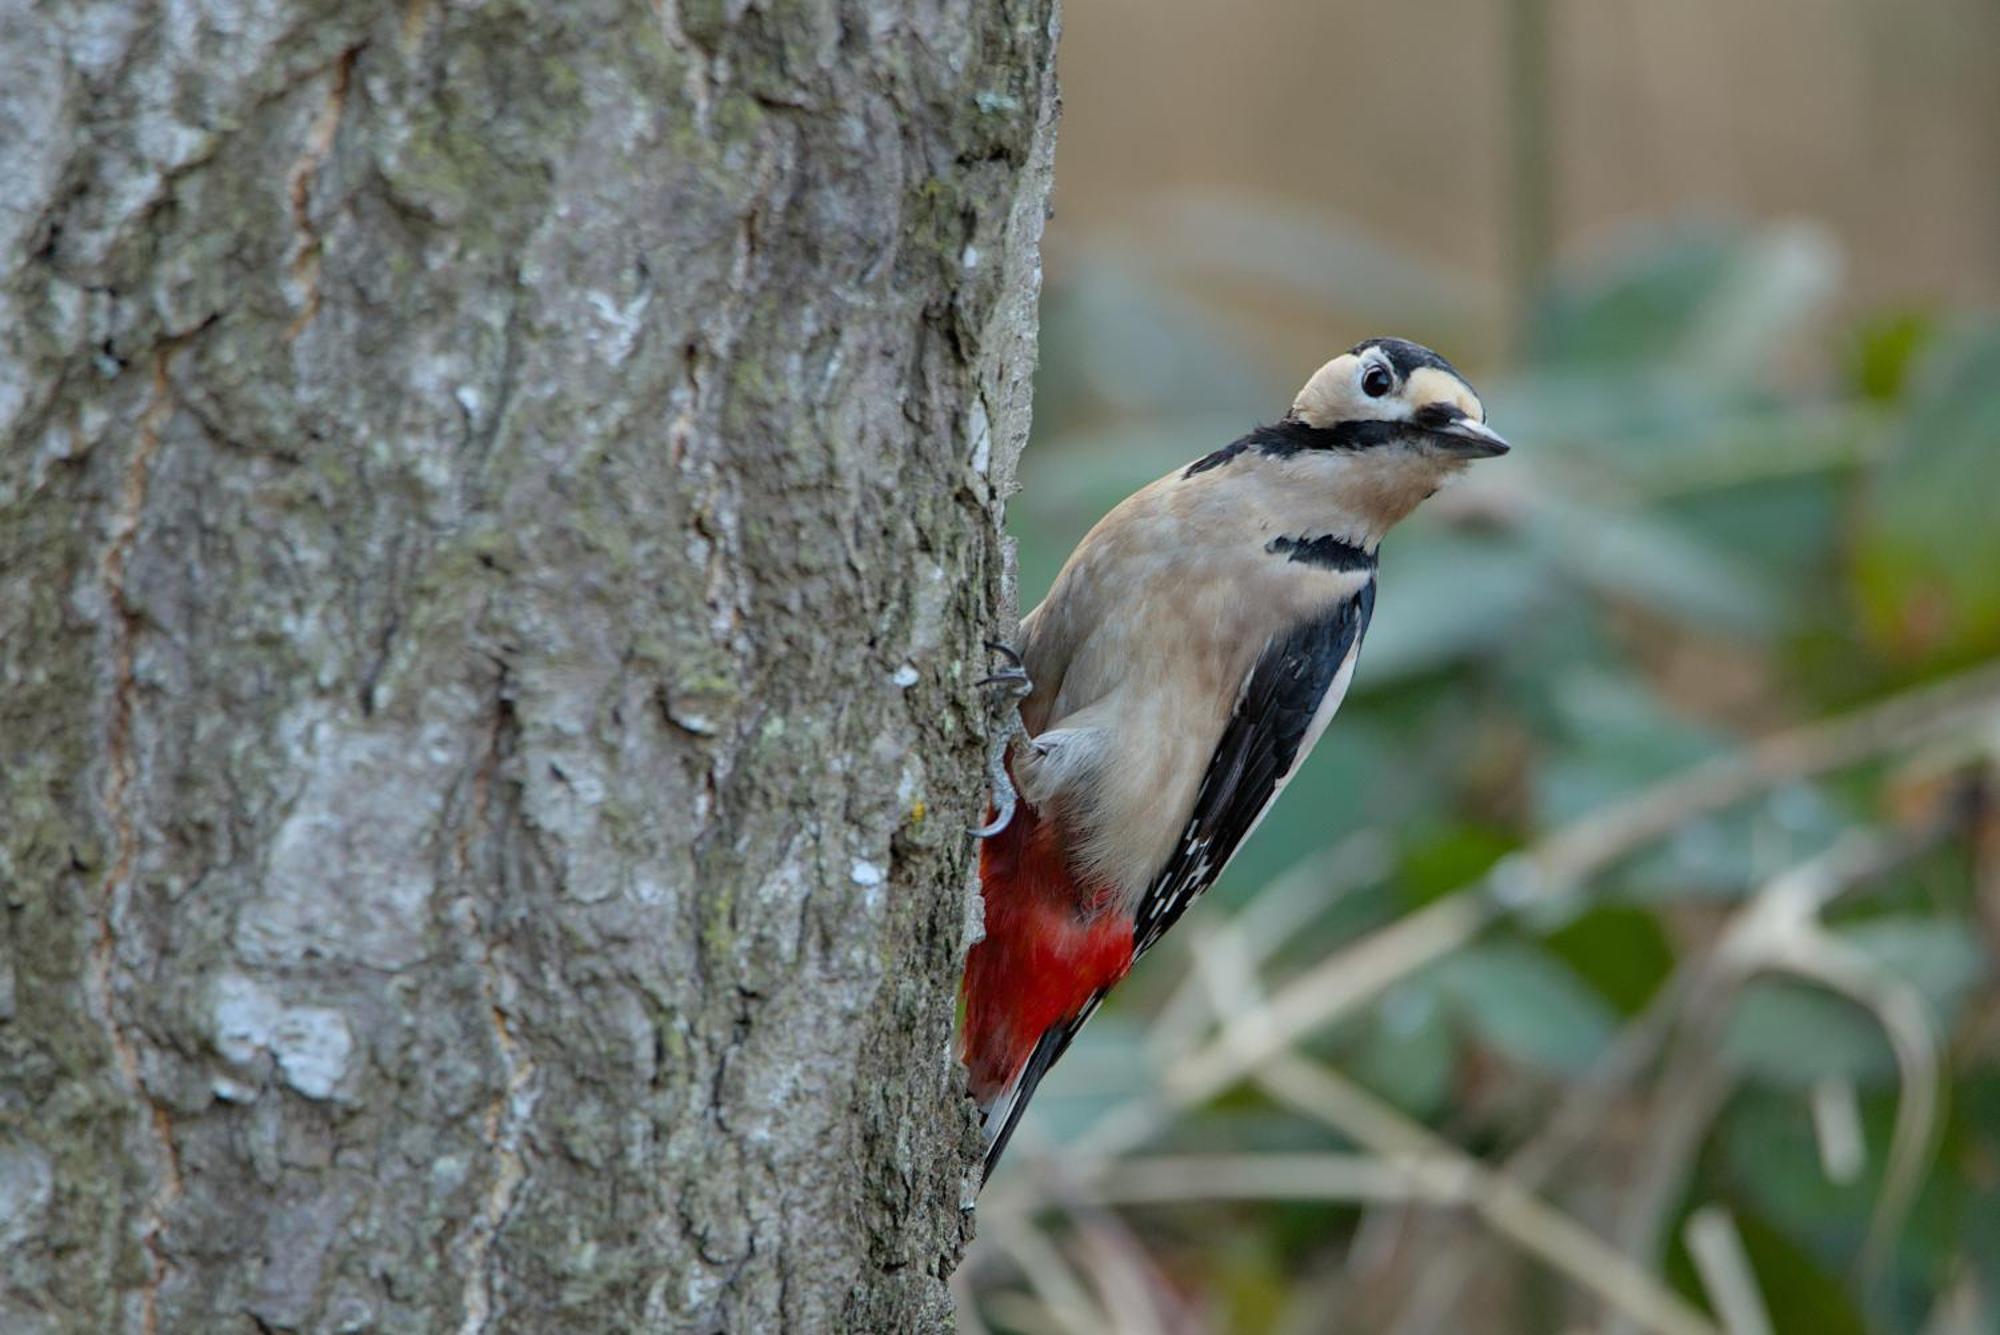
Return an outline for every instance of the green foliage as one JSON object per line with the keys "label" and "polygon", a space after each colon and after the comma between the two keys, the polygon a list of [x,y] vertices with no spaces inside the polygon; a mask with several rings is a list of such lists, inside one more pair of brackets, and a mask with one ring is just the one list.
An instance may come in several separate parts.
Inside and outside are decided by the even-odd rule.
{"label": "green foliage", "polygon": [[1995,523],[1995,449],[2000,443],[2000,321],[1974,327],[1946,340],[1915,372],[1913,401],[1898,428],[1893,454],[1870,481],[1857,540],[1855,578],[1866,624],[1883,651],[1898,658],[1990,652],[2000,647],[2000,523]]}
{"label": "green foliage", "polygon": [[1458,1020],[1492,1051],[1529,1065],[1572,1074],[1584,1073],[1602,1053],[1615,1029],[1615,1013],[1609,1003],[1551,955],[1522,943],[1492,943],[1474,947],[1445,962],[1437,971],[1438,986],[1450,1000]]}

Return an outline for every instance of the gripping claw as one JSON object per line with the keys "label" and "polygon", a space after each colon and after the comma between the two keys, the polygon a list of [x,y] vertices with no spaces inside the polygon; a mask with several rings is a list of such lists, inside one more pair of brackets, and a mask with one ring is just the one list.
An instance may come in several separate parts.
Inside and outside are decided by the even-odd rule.
{"label": "gripping claw", "polygon": [[997,642],[986,641],[985,646],[991,651],[1004,657],[1008,663],[1008,667],[980,679],[975,685],[979,687],[994,685],[1006,685],[1017,698],[1025,698],[1032,690],[1032,684],[1022,659],[1018,653],[1010,647]]}
{"label": "gripping claw", "polygon": [[978,681],[977,687],[1004,686],[1009,697],[1002,720],[989,741],[987,767],[995,814],[988,824],[967,829],[970,836],[979,839],[991,838],[1006,830],[1014,818],[1019,800],[1006,765],[1007,754],[1014,738],[1027,735],[1018,711],[1018,702],[1032,692],[1033,685],[1020,655],[1010,647],[993,641],[985,641],[986,648],[1007,660],[1007,667]]}

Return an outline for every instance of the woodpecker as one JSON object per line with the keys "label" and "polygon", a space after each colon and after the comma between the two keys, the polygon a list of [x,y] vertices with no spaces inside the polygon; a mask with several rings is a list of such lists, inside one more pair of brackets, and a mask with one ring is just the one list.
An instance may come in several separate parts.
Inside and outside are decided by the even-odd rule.
{"label": "woodpecker", "polygon": [[1507,452],[1470,385],[1442,356],[1406,340],[1367,340],[1316,370],[1279,423],[1261,427],[1140,490],[1105,515],[1069,557],[1044,600],[1023,619],[1014,668],[987,680],[1019,683],[1019,730],[996,779],[996,815],[979,831],[986,934],[967,958],[963,1052],[984,1132],[983,1173],[991,1173],[1036,1087],[1112,987],[1218,877],[1301,765],[1346,694],[1375,603],[1378,545],[1388,530],[1471,461]]}

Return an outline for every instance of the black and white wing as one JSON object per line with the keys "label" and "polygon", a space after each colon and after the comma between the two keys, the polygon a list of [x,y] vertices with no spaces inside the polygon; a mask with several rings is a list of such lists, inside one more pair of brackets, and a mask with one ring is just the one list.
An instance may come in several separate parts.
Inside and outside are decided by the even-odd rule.
{"label": "black and white wing", "polygon": [[1168,861],[1154,877],[1137,906],[1134,924],[1134,957],[1152,946],[1214,881],[1268,809],[1338,707],[1373,610],[1375,587],[1372,578],[1354,594],[1281,636],[1272,639],[1248,676],[1199,788],[1191,816]]}

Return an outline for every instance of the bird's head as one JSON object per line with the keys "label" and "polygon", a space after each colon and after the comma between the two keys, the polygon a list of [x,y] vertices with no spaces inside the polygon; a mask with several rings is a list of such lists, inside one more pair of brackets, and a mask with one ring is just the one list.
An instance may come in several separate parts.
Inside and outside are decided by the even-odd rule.
{"label": "bird's head", "polygon": [[1382,449],[1429,455],[1457,463],[1506,453],[1509,446],[1485,424],[1484,407],[1474,390],[1444,358],[1429,349],[1399,338],[1370,339],[1326,363],[1310,378],[1294,400],[1290,417],[1303,425],[1341,437],[1335,448]]}
{"label": "bird's head", "polygon": [[1297,394],[1285,424],[1313,458],[1335,469],[1345,501],[1363,511],[1369,528],[1387,529],[1471,461],[1507,453],[1509,444],[1485,424],[1485,410],[1477,394],[1451,364],[1432,350],[1399,338],[1369,339],[1324,364]]}

